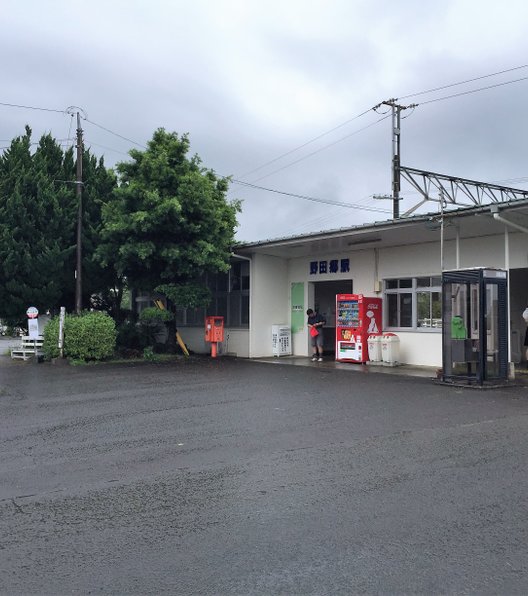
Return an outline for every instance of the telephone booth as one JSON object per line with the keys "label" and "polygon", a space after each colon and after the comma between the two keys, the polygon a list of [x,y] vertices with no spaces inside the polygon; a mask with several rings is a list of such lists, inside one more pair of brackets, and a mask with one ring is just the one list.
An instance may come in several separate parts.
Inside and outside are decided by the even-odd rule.
{"label": "telephone booth", "polygon": [[477,268],[464,270],[447,271],[442,274],[443,341],[442,346],[443,358],[442,381],[447,382],[458,382],[479,385],[506,381],[508,374],[507,274],[505,270]]}

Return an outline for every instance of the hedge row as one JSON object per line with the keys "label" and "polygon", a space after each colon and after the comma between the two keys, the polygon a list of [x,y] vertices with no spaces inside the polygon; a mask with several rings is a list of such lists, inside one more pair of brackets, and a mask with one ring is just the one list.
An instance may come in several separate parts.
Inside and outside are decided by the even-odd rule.
{"label": "hedge row", "polygon": [[[64,323],[64,341],[63,352],[65,357],[77,360],[103,360],[111,357],[114,353],[116,342],[116,329],[114,320],[107,314],[100,312],[88,312],[80,315],[66,315]],[[59,356],[58,340],[59,336],[59,317],[57,316],[48,323],[44,330],[43,352],[47,359],[55,358]]]}

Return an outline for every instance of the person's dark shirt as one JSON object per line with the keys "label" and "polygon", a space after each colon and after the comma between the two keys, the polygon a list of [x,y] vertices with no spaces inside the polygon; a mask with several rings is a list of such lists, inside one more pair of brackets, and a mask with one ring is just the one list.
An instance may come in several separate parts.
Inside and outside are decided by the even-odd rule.
{"label": "person's dark shirt", "polygon": [[[317,323],[323,323],[323,327],[326,322],[326,320],[323,316],[318,313],[314,313],[308,317],[308,324],[310,325],[314,325]],[[321,326],[317,327],[320,328]]]}

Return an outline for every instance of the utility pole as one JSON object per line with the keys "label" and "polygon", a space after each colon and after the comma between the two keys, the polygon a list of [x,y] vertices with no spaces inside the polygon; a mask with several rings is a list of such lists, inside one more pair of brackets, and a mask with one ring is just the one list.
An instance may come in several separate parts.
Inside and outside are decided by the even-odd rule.
{"label": "utility pole", "polygon": [[75,287],[75,313],[80,314],[82,310],[82,184],[82,167],[83,145],[82,131],[79,112],[77,112],[77,127],[76,180],[76,194],[78,205],[77,228],[76,266],[75,277],[76,282]]}
{"label": "utility pole", "polygon": [[392,188],[393,212],[393,218],[396,219],[400,218],[399,207],[401,185],[400,166],[401,162],[400,155],[400,115],[401,111],[410,108],[416,107],[416,103],[408,106],[400,105],[396,103],[396,99],[391,99],[380,103],[384,105],[390,106],[392,110]]}

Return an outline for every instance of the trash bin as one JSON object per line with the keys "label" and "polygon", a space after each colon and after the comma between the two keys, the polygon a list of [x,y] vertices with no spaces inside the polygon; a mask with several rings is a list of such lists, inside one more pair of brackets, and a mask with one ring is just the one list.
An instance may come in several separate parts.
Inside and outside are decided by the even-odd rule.
{"label": "trash bin", "polygon": [[369,335],[367,340],[368,348],[368,352],[369,364],[374,365],[381,365],[383,362],[381,350],[381,333],[375,333]]}
{"label": "trash bin", "polygon": [[381,351],[383,363],[384,366],[397,366],[399,362],[399,345],[400,341],[398,336],[393,333],[383,333],[381,339]]}

